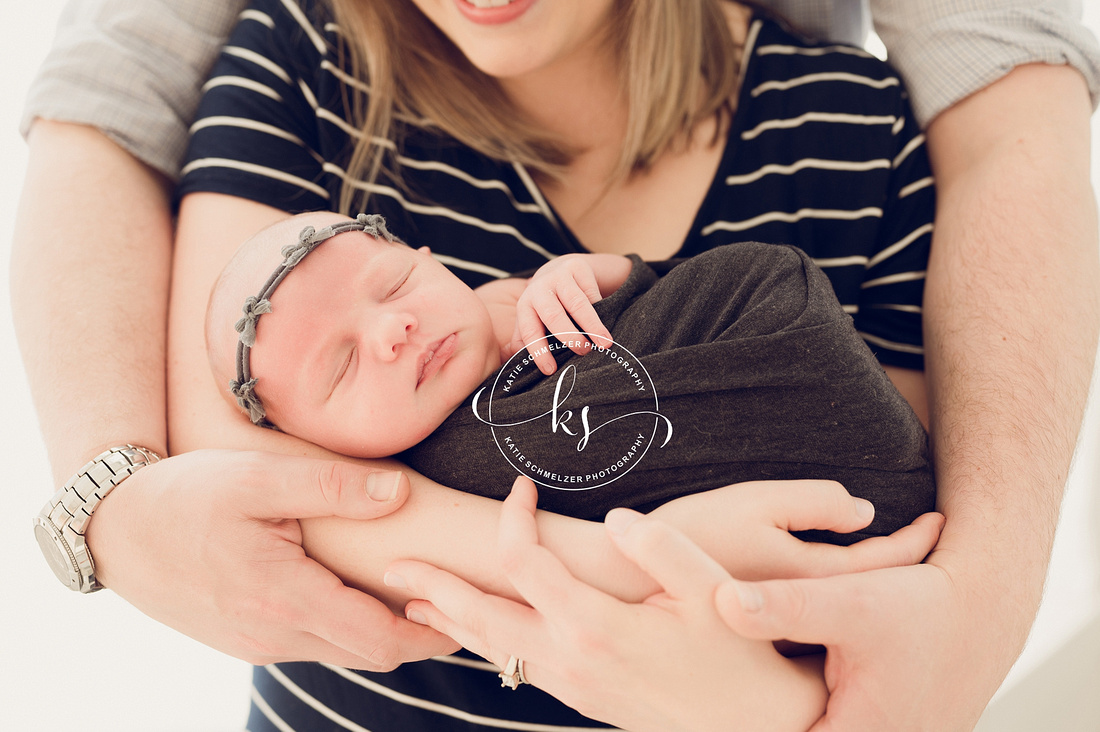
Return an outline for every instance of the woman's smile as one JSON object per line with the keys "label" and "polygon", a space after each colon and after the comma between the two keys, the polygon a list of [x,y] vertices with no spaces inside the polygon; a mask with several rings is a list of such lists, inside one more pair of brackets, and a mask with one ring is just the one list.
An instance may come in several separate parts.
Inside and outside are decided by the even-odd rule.
{"label": "woman's smile", "polygon": [[456,0],[459,10],[464,14],[466,18],[478,24],[491,25],[506,23],[518,17],[524,13],[535,0]]}

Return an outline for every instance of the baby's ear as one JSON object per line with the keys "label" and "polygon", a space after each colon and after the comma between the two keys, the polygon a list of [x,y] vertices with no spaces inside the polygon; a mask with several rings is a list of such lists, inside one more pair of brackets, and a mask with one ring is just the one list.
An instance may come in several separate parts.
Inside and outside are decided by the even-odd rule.
{"label": "baby's ear", "polygon": [[418,252],[429,255],[431,254],[430,248],[427,246],[422,246],[417,249]]}

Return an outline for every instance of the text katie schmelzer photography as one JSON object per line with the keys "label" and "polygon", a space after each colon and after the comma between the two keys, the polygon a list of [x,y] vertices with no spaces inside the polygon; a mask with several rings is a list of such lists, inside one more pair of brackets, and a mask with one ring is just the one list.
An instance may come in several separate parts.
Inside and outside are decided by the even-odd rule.
{"label": "text katie schmelzer photography", "polygon": [[[543,486],[561,490],[590,490],[615,481],[636,466],[662,434],[657,447],[663,448],[672,437],[672,423],[659,413],[657,391],[643,363],[621,344],[581,332],[556,333],[518,351],[500,369],[492,387],[484,387],[474,394],[471,405],[475,417],[489,427],[502,456],[521,474]],[[535,365],[534,356],[546,353],[565,354],[588,343],[593,344],[587,354],[570,358],[552,376],[542,375]],[[628,406],[600,401],[598,408],[589,403],[592,394],[622,392],[625,385],[637,398]],[[523,402],[522,416],[515,418],[511,406]],[[579,359],[587,359],[578,369]]]}

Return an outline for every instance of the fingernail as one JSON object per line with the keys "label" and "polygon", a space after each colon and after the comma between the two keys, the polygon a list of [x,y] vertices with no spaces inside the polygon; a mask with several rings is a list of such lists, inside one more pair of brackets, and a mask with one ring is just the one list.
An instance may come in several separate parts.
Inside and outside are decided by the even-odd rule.
{"label": "fingernail", "polygon": [[414,609],[406,611],[406,618],[412,622],[423,625],[427,625],[427,619],[422,613]]}
{"label": "fingernail", "polygon": [[371,472],[366,479],[366,492],[372,500],[383,502],[392,501],[396,496],[401,476],[401,472],[387,472]]}
{"label": "fingernail", "polygon": [[605,516],[605,525],[610,532],[617,535],[623,535],[628,529],[642,514],[628,509],[614,509]]}
{"label": "fingernail", "polygon": [[401,575],[395,572],[390,571],[384,573],[383,580],[385,586],[402,589],[407,588],[407,584],[405,578]]}
{"label": "fingernail", "polygon": [[856,513],[858,517],[864,520],[871,520],[874,516],[875,510],[873,504],[869,501],[859,498],[855,498],[856,508]]}
{"label": "fingernail", "polygon": [[763,606],[763,597],[756,588],[748,584],[736,582],[734,586],[740,605],[745,612],[752,613],[760,611]]}

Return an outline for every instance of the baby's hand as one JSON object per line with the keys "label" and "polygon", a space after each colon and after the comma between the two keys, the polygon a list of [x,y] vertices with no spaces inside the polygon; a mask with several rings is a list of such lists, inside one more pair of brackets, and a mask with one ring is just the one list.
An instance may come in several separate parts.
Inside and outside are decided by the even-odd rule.
{"label": "baby's hand", "polygon": [[[540,371],[548,375],[556,371],[556,363],[552,354],[542,348],[548,343],[546,333],[575,333],[579,329],[588,334],[601,346],[611,345],[612,337],[591,305],[602,298],[596,274],[591,263],[593,255],[567,254],[550,261],[535,272],[517,303],[515,327],[511,345],[512,353],[526,347]],[[576,353],[585,355],[591,348],[591,343],[585,338],[569,338],[576,344],[570,348]]]}

